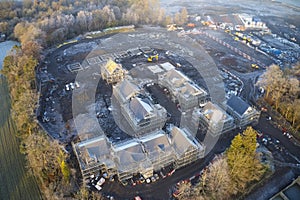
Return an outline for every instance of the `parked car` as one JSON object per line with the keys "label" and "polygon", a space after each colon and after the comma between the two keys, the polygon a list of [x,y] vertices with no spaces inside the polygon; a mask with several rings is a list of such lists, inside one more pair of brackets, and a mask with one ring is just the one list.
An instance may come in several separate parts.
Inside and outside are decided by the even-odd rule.
{"label": "parked car", "polygon": [[103,188],[102,187],[98,185],[93,186],[99,191]]}
{"label": "parked car", "polygon": [[99,181],[98,180],[97,185],[102,186],[105,182],[105,180],[102,176]]}

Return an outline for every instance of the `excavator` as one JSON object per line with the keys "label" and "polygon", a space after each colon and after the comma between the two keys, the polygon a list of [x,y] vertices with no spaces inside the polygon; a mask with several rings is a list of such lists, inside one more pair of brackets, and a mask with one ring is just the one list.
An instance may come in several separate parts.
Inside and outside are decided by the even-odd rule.
{"label": "excavator", "polygon": [[252,68],[257,69],[259,69],[259,66],[256,64],[252,64],[252,66],[251,64]]}
{"label": "excavator", "polygon": [[151,62],[155,60],[158,61],[158,54],[154,54],[156,55],[150,55],[147,60],[149,62]]}

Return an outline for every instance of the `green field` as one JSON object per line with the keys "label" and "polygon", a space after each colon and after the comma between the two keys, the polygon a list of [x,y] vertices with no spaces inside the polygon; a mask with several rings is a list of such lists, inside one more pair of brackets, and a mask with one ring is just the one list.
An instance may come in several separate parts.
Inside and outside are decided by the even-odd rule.
{"label": "green field", "polygon": [[42,199],[38,186],[34,177],[26,172],[25,160],[25,156],[19,152],[19,146],[16,136],[16,127],[13,121],[10,116],[10,101],[7,83],[4,77],[0,74],[0,199],[7,200],[29,200]]}

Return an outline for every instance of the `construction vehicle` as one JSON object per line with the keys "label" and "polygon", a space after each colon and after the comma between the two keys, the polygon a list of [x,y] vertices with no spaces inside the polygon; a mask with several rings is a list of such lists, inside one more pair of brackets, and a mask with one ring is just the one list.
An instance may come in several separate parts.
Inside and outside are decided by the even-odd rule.
{"label": "construction vehicle", "polygon": [[195,26],[195,24],[193,23],[189,23],[186,25],[190,28],[194,28]]}
{"label": "construction vehicle", "polygon": [[150,62],[154,61],[154,60],[158,61],[158,54],[154,55],[152,55],[148,57],[147,61]]}
{"label": "construction vehicle", "polygon": [[259,69],[259,66],[256,64],[252,64],[252,66],[251,64],[252,68],[257,69]]}
{"label": "construction vehicle", "polygon": [[207,21],[201,21],[201,22],[203,26],[207,26],[211,25],[211,22]]}

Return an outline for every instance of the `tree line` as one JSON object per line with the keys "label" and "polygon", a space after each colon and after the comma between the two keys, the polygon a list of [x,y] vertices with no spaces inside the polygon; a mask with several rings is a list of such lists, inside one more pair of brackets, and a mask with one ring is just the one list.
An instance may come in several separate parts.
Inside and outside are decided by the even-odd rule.
{"label": "tree line", "polygon": [[94,0],[90,1],[82,0],[50,0],[40,1],[24,0],[22,5],[9,1],[0,2],[0,31],[9,35],[13,34],[13,29],[17,39],[19,34],[24,34],[24,39],[30,36],[30,33],[40,34],[40,38],[43,42],[42,46],[47,46],[59,43],[67,39],[71,38],[88,31],[95,31],[114,26],[127,25],[152,24],[165,26],[172,23],[176,23],[183,26],[187,21],[188,13],[186,8],[182,8],[180,12],[175,13],[174,16],[166,14],[166,10],[160,7],[159,0]]}
{"label": "tree line", "polygon": [[68,157],[62,150],[62,146],[56,141],[51,140],[38,125],[36,120],[35,111],[38,100],[38,95],[36,91],[35,78],[34,70],[38,62],[35,56],[21,47],[16,46],[8,56],[4,60],[2,73],[6,76],[9,84],[12,110],[11,113],[13,119],[17,127],[17,136],[20,141],[20,151],[26,155],[27,163],[30,172],[34,174],[39,184],[41,190],[46,199],[52,199],[57,196],[61,197],[64,192],[62,188],[66,188],[65,186],[69,183],[70,177],[70,171],[67,163]]}
{"label": "tree line", "polygon": [[242,134],[238,134],[232,141],[231,145],[225,153],[216,157],[208,167],[204,169],[202,174],[200,177],[200,181],[197,185],[193,186],[189,183],[184,183],[179,186],[179,194],[178,199],[183,200],[191,199],[200,200],[205,200],[216,199],[221,200],[232,199],[236,199],[241,196],[250,192],[249,185],[261,180],[269,167],[261,163],[258,153],[256,151],[256,141],[257,133],[252,127],[248,127]]}
{"label": "tree line", "polygon": [[291,125],[295,131],[299,132],[300,130],[300,87],[299,83],[300,71],[300,63],[292,68],[284,70],[280,69],[280,67],[276,65],[272,65],[268,67],[266,71],[261,78],[258,85],[265,89],[264,100],[268,103],[284,117]]}

